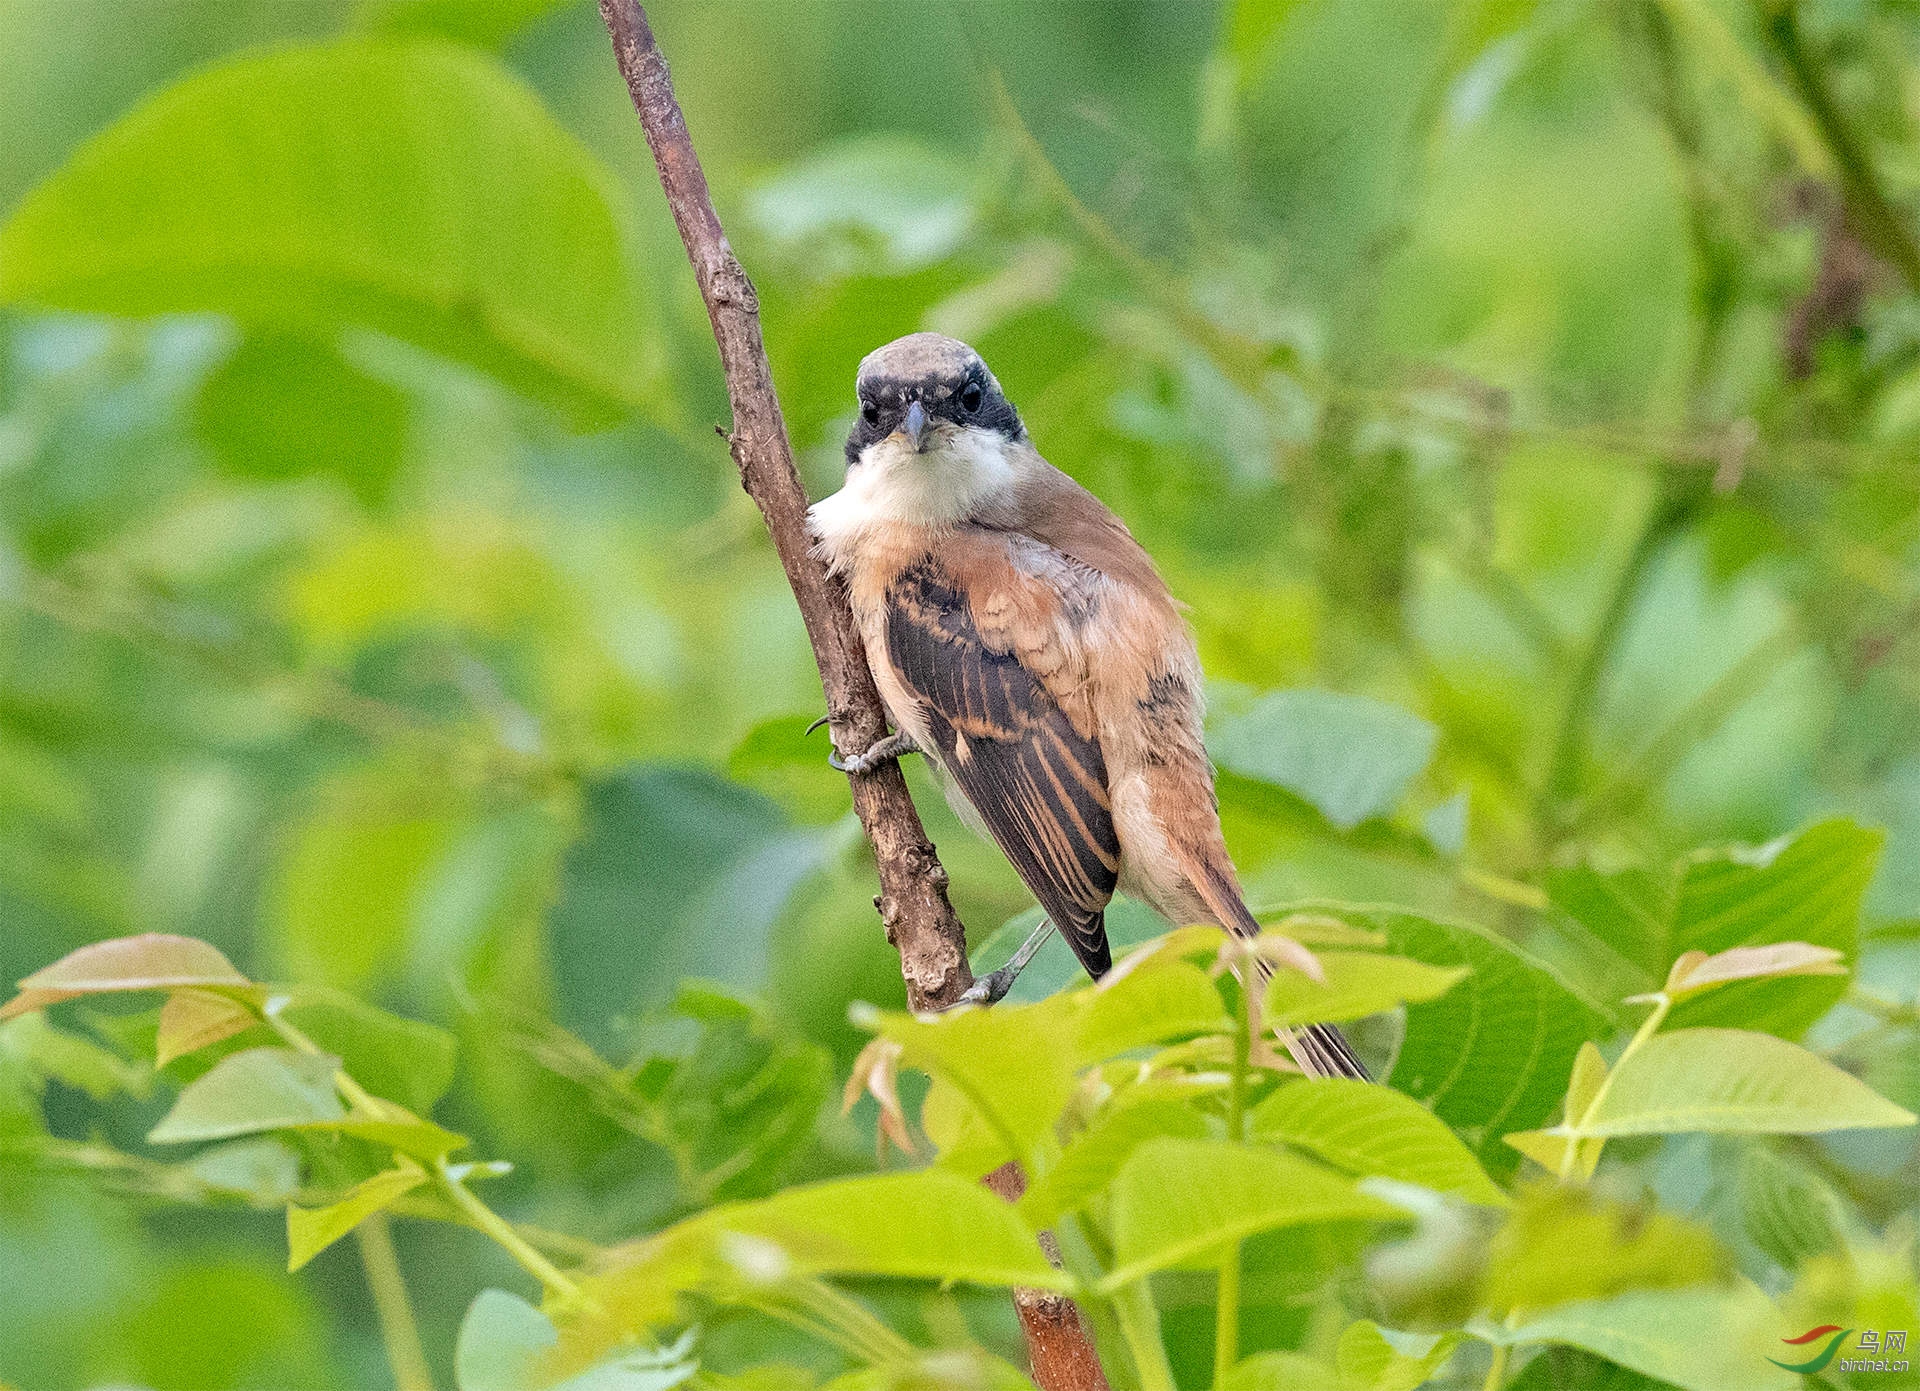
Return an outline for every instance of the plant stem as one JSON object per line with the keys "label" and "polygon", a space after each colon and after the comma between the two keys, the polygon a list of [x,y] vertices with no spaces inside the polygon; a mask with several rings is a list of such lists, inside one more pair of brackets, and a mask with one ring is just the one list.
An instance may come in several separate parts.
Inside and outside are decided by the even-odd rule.
{"label": "plant stem", "polygon": [[1160,1335],[1159,1318],[1146,1282],[1142,1279],[1129,1283],[1115,1292],[1110,1302],[1135,1366],[1139,1391],[1176,1391],[1176,1386]]}
{"label": "plant stem", "polygon": [[365,1274],[372,1294],[386,1352],[398,1391],[433,1391],[433,1383],[413,1310],[391,1237],[391,1229],[385,1214],[377,1213],[364,1220],[355,1230]]}
{"label": "plant stem", "polygon": [[1648,572],[1669,539],[1686,525],[1696,507],[1695,491],[1669,482],[1664,484],[1644,527],[1622,567],[1607,598],[1593,634],[1575,671],[1557,728],[1545,778],[1535,799],[1535,821],[1542,829],[1557,832],[1563,804],[1576,790],[1590,722],[1608,663]]}
{"label": "plant stem", "polygon": [[[288,996],[277,995],[268,999],[262,1009],[262,1015],[267,1025],[296,1050],[312,1056],[324,1056],[324,1051],[308,1036],[284,1018],[284,1009],[292,1002]],[[390,1115],[387,1104],[364,1089],[342,1069],[336,1069],[333,1080],[338,1091],[356,1108],[376,1116]]]}
{"label": "plant stem", "polygon": [[1482,1391],[1498,1391],[1504,1385],[1510,1352],[1508,1344],[1493,1344],[1491,1361],[1487,1376],[1483,1383]]}
{"label": "plant stem", "polygon": [[1219,1268],[1216,1303],[1216,1334],[1214,1356],[1214,1383],[1218,1386],[1238,1360],[1238,1320],[1241,1279],[1241,1246],[1237,1241],[1228,1248]]}
{"label": "plant stem", "polygon": [[[1218,1386],[1238,1360],[1238,1331],[1241,1278],[1241,1244],[1235,1241],[1224,1252],[1219,1269],[1216,1299],[1216,1333],[1214,1357],[1214,1382]],[[1252,1013],[1249,981],[1242,979],[1237,994],[1233,1065],[1230,1076],[1227,1138],[1237,1143],[1246,1139],[1246,1097],[1252,1038]],[[1257,973],[1248,970],[1247,975],[1257,977]]]}
{"label": "plant stem", "polygon": [[440,1188],[468,1217],[476,1227],[505,1249],[526,1270],[537,1278],[551,1292],[567,1300],[577,1299],[580,1295],[579,1286],[518,1235],[508,1223],[477,1197],[451,1171],[443,1158],[439,1164],[436,1175]]}
{"label": "plant stem", "polygon": [[1846,202],[1858,232],[1902,275],[1910,290],[1920,291],[1920,246],[1885,192],[1865,147],[1843,114],[1820,65],[1807,48],[1800,28],[1797,0],[1776,0],[1767,7],[1764,29],[1800,98],[1809,110],[1839,172]]}

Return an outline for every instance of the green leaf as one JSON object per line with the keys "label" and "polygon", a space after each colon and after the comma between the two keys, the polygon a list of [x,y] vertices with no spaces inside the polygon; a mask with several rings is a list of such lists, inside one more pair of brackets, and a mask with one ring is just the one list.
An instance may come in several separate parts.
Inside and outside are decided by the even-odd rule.
{"label": "green leaf", "polygon": [[766,1200],[717,1208],[691,1220],[685,1227],[710,1238],[720,1259],[749,1281],[760,1282],[795,1275],[868,1275],[1064,1289],[1069,1279],[1044,1259],[1035,1233],[1010,1206],[979,1184],[939,1168],[922,1171],[842,1179],[787,1189]]}
{"label": "green leaf", "polygon": [[972,1104],[958,1087],[943,1077],[934,1074],[922,1104],[920,1124],[938,1152],[940,1165],[969,1177],[979,1178],[1017,1156],[999,1130]]}
{"label": "green leaf", "polygon": [[19,982],[20,994],[0,1008],[0,1021],[50,1004],[88,994],[169,989],[180,987],[246,987],[251,984],[217,949],[194,938],[152,933],[97,942],[80,948]]}
{"label": "green leaf", "polygon": [[1338,1385],[1337,1374],[1322,1363],[1302,1354],[1286,1352],[1262,1352],[1243,1359],[1221,1378],[1215,1391],[1328,1391]]}
{"label": "green leaf", "polygon": [[1536,1311],[1575,1301],[1608,1297],[1630,1289],[1686,1287],[1723,1278],[1730,1266],[1724,1251],[1705,1227],[1644,1205],[1615,1201],[1583,1188],[1542,1181],[1523,1188],[1511,1213],[1486,1250],[1486,1278],[1481,1296],[1485,1307],[1501,1315],[1517,1310]]}
{"label": "green leaf", "polygon": [[360,29],[403,34],[436,34],[478,47],[497,49],[530,24],[561,6],[565,0],[360,0],[355,9],[355,25]]}
{"label": "green leaf", "polygon": [[450,1087],[456,1067],[457,1043],[449,1031],[382,1010],[343,993],[322,987],[301,987],[283,1009],[283,1016],[320,1046],[341,1058],[343,1069],[368,1091],[422,1113],[430,1111]]}
{"label": "green leaf", "polygon": [[1101,1061],[1141,1047],[1200,1034],[1223,1032],[1231,1026],[1217,988],[1200,968],[1176,958],[1157,954],[1134,970],[1123,972],[1124,962],[1100,982],[1069,997],[1074,1011],[1074,1057],[1080,1065]]}
{"label": "green leaf", "polygon": [[1149,1139],[1166,1136],[1198,1140],[1206,1137],[1206,1121],[1192,1105],[1166,1097],[1149,1095],[1133,1101],[1123,1099],[1097,1116],[1091,1125],[1067,1146],[1057,1161],[1028,1186],[1018,1205],[1021,1214],[1036,1229],[1050,1228],[1061,1215],[1080,1209],[1110,1182],[1137,1147]]}
{"label": "green leaf", "polygon": [[869,1015],[870,1027],[903,1045],[902,1062],[922,1069],[952,1084],[1012,1152],[1026,1160],[1052,1133],[1054,1124],[1073,1092],[1076,1027],[1063,996],[1040,1004],[957,1010],[926,1020],[903,1014]]}
{"label": "green leaf", "polygon": [[820,1391],[1033,1391],[1034,1383],[1008,1363],[977,1348],[953,1348],[927,1353],[907,1362],[873,1365],[845,1373],[827,1382]]}
{"label": "green leaf", "polygon": [[1510,1199],[1491,1180],[1464,1144],[1428,1109],[1388,1087],[1346,1079],[1296,1081],[1282,1087],[1253,1110],[1251,1123],[1257,1139],[1290,1143],[1357,1177],[1379,1176],[1416,1184],[1484,1205],[1505,1207]]}
{"label": "green leaf", "polygon": [[0,235],[0,301],[133,315],[212,310],[256,323],[333,328],[351,324],[374,328],[464,360],[587,421],[609,421],[630,409],[645,373],[635,279],[622,254],[626,231],[607,173],[515,76],[475,51],[437,44],[352,41],[248,56],[196,74],[159,93],[103,132],[25,198]]}
{"label": "green leaf", "polygon": [[1402,1210],[1360,1191],[1352,1181],[1297,1156],[1222,1142],[1155,1137],[1139,1145],[1120,1170],[1111,1187],[1111,1219],[1115,1264],[1101,1284],[1109,1292],[1159,1270],[1210,1263],[1226,1245],[1262,1231],[1317,1222],[1394,1220],[1406,1217]]}
{"label": "green leaf", "polygon": [[786,168],[754,190],[747,202],[748,217],[776,244],[805,254],[804,267],[815,277],[857,270],[896,274],[930,264],[952,254],[969,232],[975,215],[968,195],[968,172],[939,150],[899,136],[866,136],[833,144]]}
{"label": "green leaf", "polygon": [[267,1130],[340,1120],[345,1114],[333,1082],[339,1059],[265,1046],[229,1055],[182,1091],[171,1110],[147,1136],[151,1143],[174,1143],[225,1138]]}
{"label": "green leaf", "polygon": [[[1533,1159],[1553,1174],[1576,1176],[1583,1182],[1591,1178],[1597,1168],[1605,1143],[1604,1139],[1576,1140],[1565,1135],[1537,1130],[1511,1133],[1503,1137],[1505,1143]],[[1575,1059],[1563,1111],[1563,1121],[1568,1125],[1591,1106],[1607,1076],[1607,1066],[1597,1047],[1591,1041],[1582,1045]]]}
{"label": "green leaf", "polygon": [[1394,909],[1309,903],[1292,905],[1290,911],[1322,915],[1384,934],[1390,952],[1434,965],[1468,968],[1468,978],[1436,1000],[1407,1006],[1405,1035],[1389,1080],[1395,1089],[1424,1102],[1464,1140],[1496,1179],[1514,1171],[1518,1157],[1498,1140],[1504,1132],[1537,1128],[1557,1111],[1580,1044],[1607,1031],[1602,1016],[1550,969],[1491,932]]}
{"label": "green leaf", "polygon": [[469,1144],[467,1137],[447,1130],[427,1120],[403,1111],[401,1115],[376,1117],[353,1113],[341,1119],[314,1123],[301,1128],[321,1129],[357,1137],[427,1163],[433,1163]]}
{"label": "green leaf", "polygon": [[1281,786],[1319,809],[1332,824],[1344,831],[1392,810],[1432,757],[1439,733],[1431,723],[1401,708],[1356,695],[1305,688],[1270,692],[1243,715],[1226,723],[1208,743],[1216,762],[1234,773]]}
{"label": "green leaf", "polygon": [[324,476],[338,478],[368,507],[383,504],[401,461],[406,439],[408,401],[404,392],[347,361],[335,347],[303,334],[265,330],[248,334],[236,351],[203,385],[197,405],[199,432],[222,471],[237,478],[262,482]]}
{"label": "green leaf", "polygon": [[1438,1335],[1389,1332],[1367,1319],[1350,1324],[1338,1338],[1335,1355],[1340,1391],[1414,1391],[1427,1382],[1446,1363],[1465,1335],[1456,1331]]}
{"label": "green leaf", "polygon": [[1795,1270],[1814,1257],[1843,1250],[1849,1224],[1844,1201],[1822,1177],[1805,1164],[1790,1159],[1761,1144],[1743,1145],[1738,1176],[1739,1213],[1745,1232],[1757,1247],[1787,1270]]}
{"label": "green leaf", "polygon": [[24,1072],[36,1088],[47,1079],[82,1092],[99,1102],[123,1093],[144,1098],[151,1090],[151,1073],[142,1065],[135,1064],[84,1036],[55,1026],[42,1014],[34,1013],[0,1023],[0,1065],[10,1063]]}
{"label": "green leaf", "polygon": [[1814,1133],[1834,1130],[1912,1125],[1916,1116],[1875,1093],[1860,1081],[1805,1049],[1771,1035],[1731,1029],[1699,1028],[1658,1033],[1620,1060],[1592,1112],[1566,1129],[1578,1137],[1664,1134],[1694,1131],[1755,1133]]}
{"label": "green leaf", "polygon": [[321,1208],[308,1208],[292,1205],[287,1208],[288,1272],[298,1271],[316,1255],[376,1213],[386,1210],[397,1200],[429,1179],[425,1170],[409,1163],[374,1175],[356,1185],[345,1198]]}
{"label": "green leaf", "polygon": [[253,1011],[229,997],[204,990],[180,989],[170,993],[161,1008],[156,1039],[155,1067],[164,1067],[171,1061],[240,1033],[260,1022]]}
{"label": "green leaf", "polygon": [[455,1351],[455,1378],[458,1391],[666,1391],[694,1376],[699,1364],[690,1359],[691,1337],[667,1348],[620,1348],[590,1368],[556,1383],[547,1369],[559,1342],[558,1331],[545,1314],[518,1296],[490,1288],[476,1297],[462,1320]]}
{"label": "green leaf", "polygon": [[[1885,834],[1842,819],[1813,825],[1796,836],[1755,849],[1743,848],[1703,853],[1684,863],[1674,909],[1669,947],[1676,956],[1695,950],[1718,955],[1733,948],[1798,942],[1831,949],[1850,959],[1857,951],[1861,902],[1877,868]],[[1676,1007],[1669,1021],[1672,1028],[1714,1025],[1755,1029],[1793,1038],[1837,1002],[1847,987],[1844,979],[1821,975],[1734,983]]]}
{"label": "green leaf", "polygon": [[1588,1350],[1634,1371],[1688,1391],[1793,1391],[1799,1380],[1767,1364],[1763,1340],[1779,1317],[1771,1301],[1750,1283],[1742,1282],[1730,1287],[1681,1290],[1632,1290],[1609,1299],[1569,1304],[1508,1329],[1490,1319],[1477,1319],[1468,1329],[1475,1336],[1496,1344],[1562,1343]]}
{"label": "green leaf", "polygon": [[257,1136],[209,1146],[175,1167],[195,1182],[213,1191],[243,1196],[258,1207],[276,1207],[289,1201],[300,1185],[300,1158],[287,1144],[274,1137]]}
{"label": "green leaf", "polygon": [[1430,1001],[1447,993],[1469,974],[1466,967],[1438,967],[1416,960],[1367,952],[1328,951],[1317,954],[1326,976],[1324,985],[1312,981],[1298,971],[1277,971],[1267,986],[1265,1023],[1279,1028],[1319,1022],[1341,1022],[1388,1010],[1401,1004]]}

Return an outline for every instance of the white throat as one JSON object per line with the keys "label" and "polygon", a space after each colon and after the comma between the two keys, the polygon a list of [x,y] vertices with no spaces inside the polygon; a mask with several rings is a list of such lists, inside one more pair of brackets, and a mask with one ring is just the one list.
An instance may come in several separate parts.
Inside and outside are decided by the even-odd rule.
{"label": "white throat", "polygon": [[923,450],[915,453],[899,436],[890,436],[867,447],[848,471],[844,488],[813,505],[808,516],[822,556],[837,568],[848,564],[876,529],[903,527],[949,528],[1006,499],[1018,477],[1017,447],[998,432],[940,425]]}

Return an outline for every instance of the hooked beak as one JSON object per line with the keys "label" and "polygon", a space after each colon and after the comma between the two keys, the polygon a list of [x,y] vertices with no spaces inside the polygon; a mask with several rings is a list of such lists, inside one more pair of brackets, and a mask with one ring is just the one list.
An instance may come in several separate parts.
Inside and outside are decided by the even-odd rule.
{"label": "hooked beak", "polygon": [[927,413],[920,401],[916,400],[909,403],[904,417],[897,432],[905,435],[916,452],[923,450],[923,440],[929,421]]}

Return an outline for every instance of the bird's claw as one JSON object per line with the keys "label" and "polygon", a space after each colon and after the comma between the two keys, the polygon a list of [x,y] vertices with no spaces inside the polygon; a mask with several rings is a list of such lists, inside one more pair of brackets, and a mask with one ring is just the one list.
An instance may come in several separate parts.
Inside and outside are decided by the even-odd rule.
{"label": "bird's claw", "polygon": [[969,1004],[974,1004],[990,1006],[997,1003],[1008,994],[1018,974],[1018,969],[1007,966],[978,977],[973,983],[955,1002],[953,1007]]}
{"label": "bird's claw", "polygon": [[836,748],[829,753],[827,761],[831,767],[840,772],[855,775],[863,775],[871,771],[876,763],[866,755],[849,755],[843,759]]}

